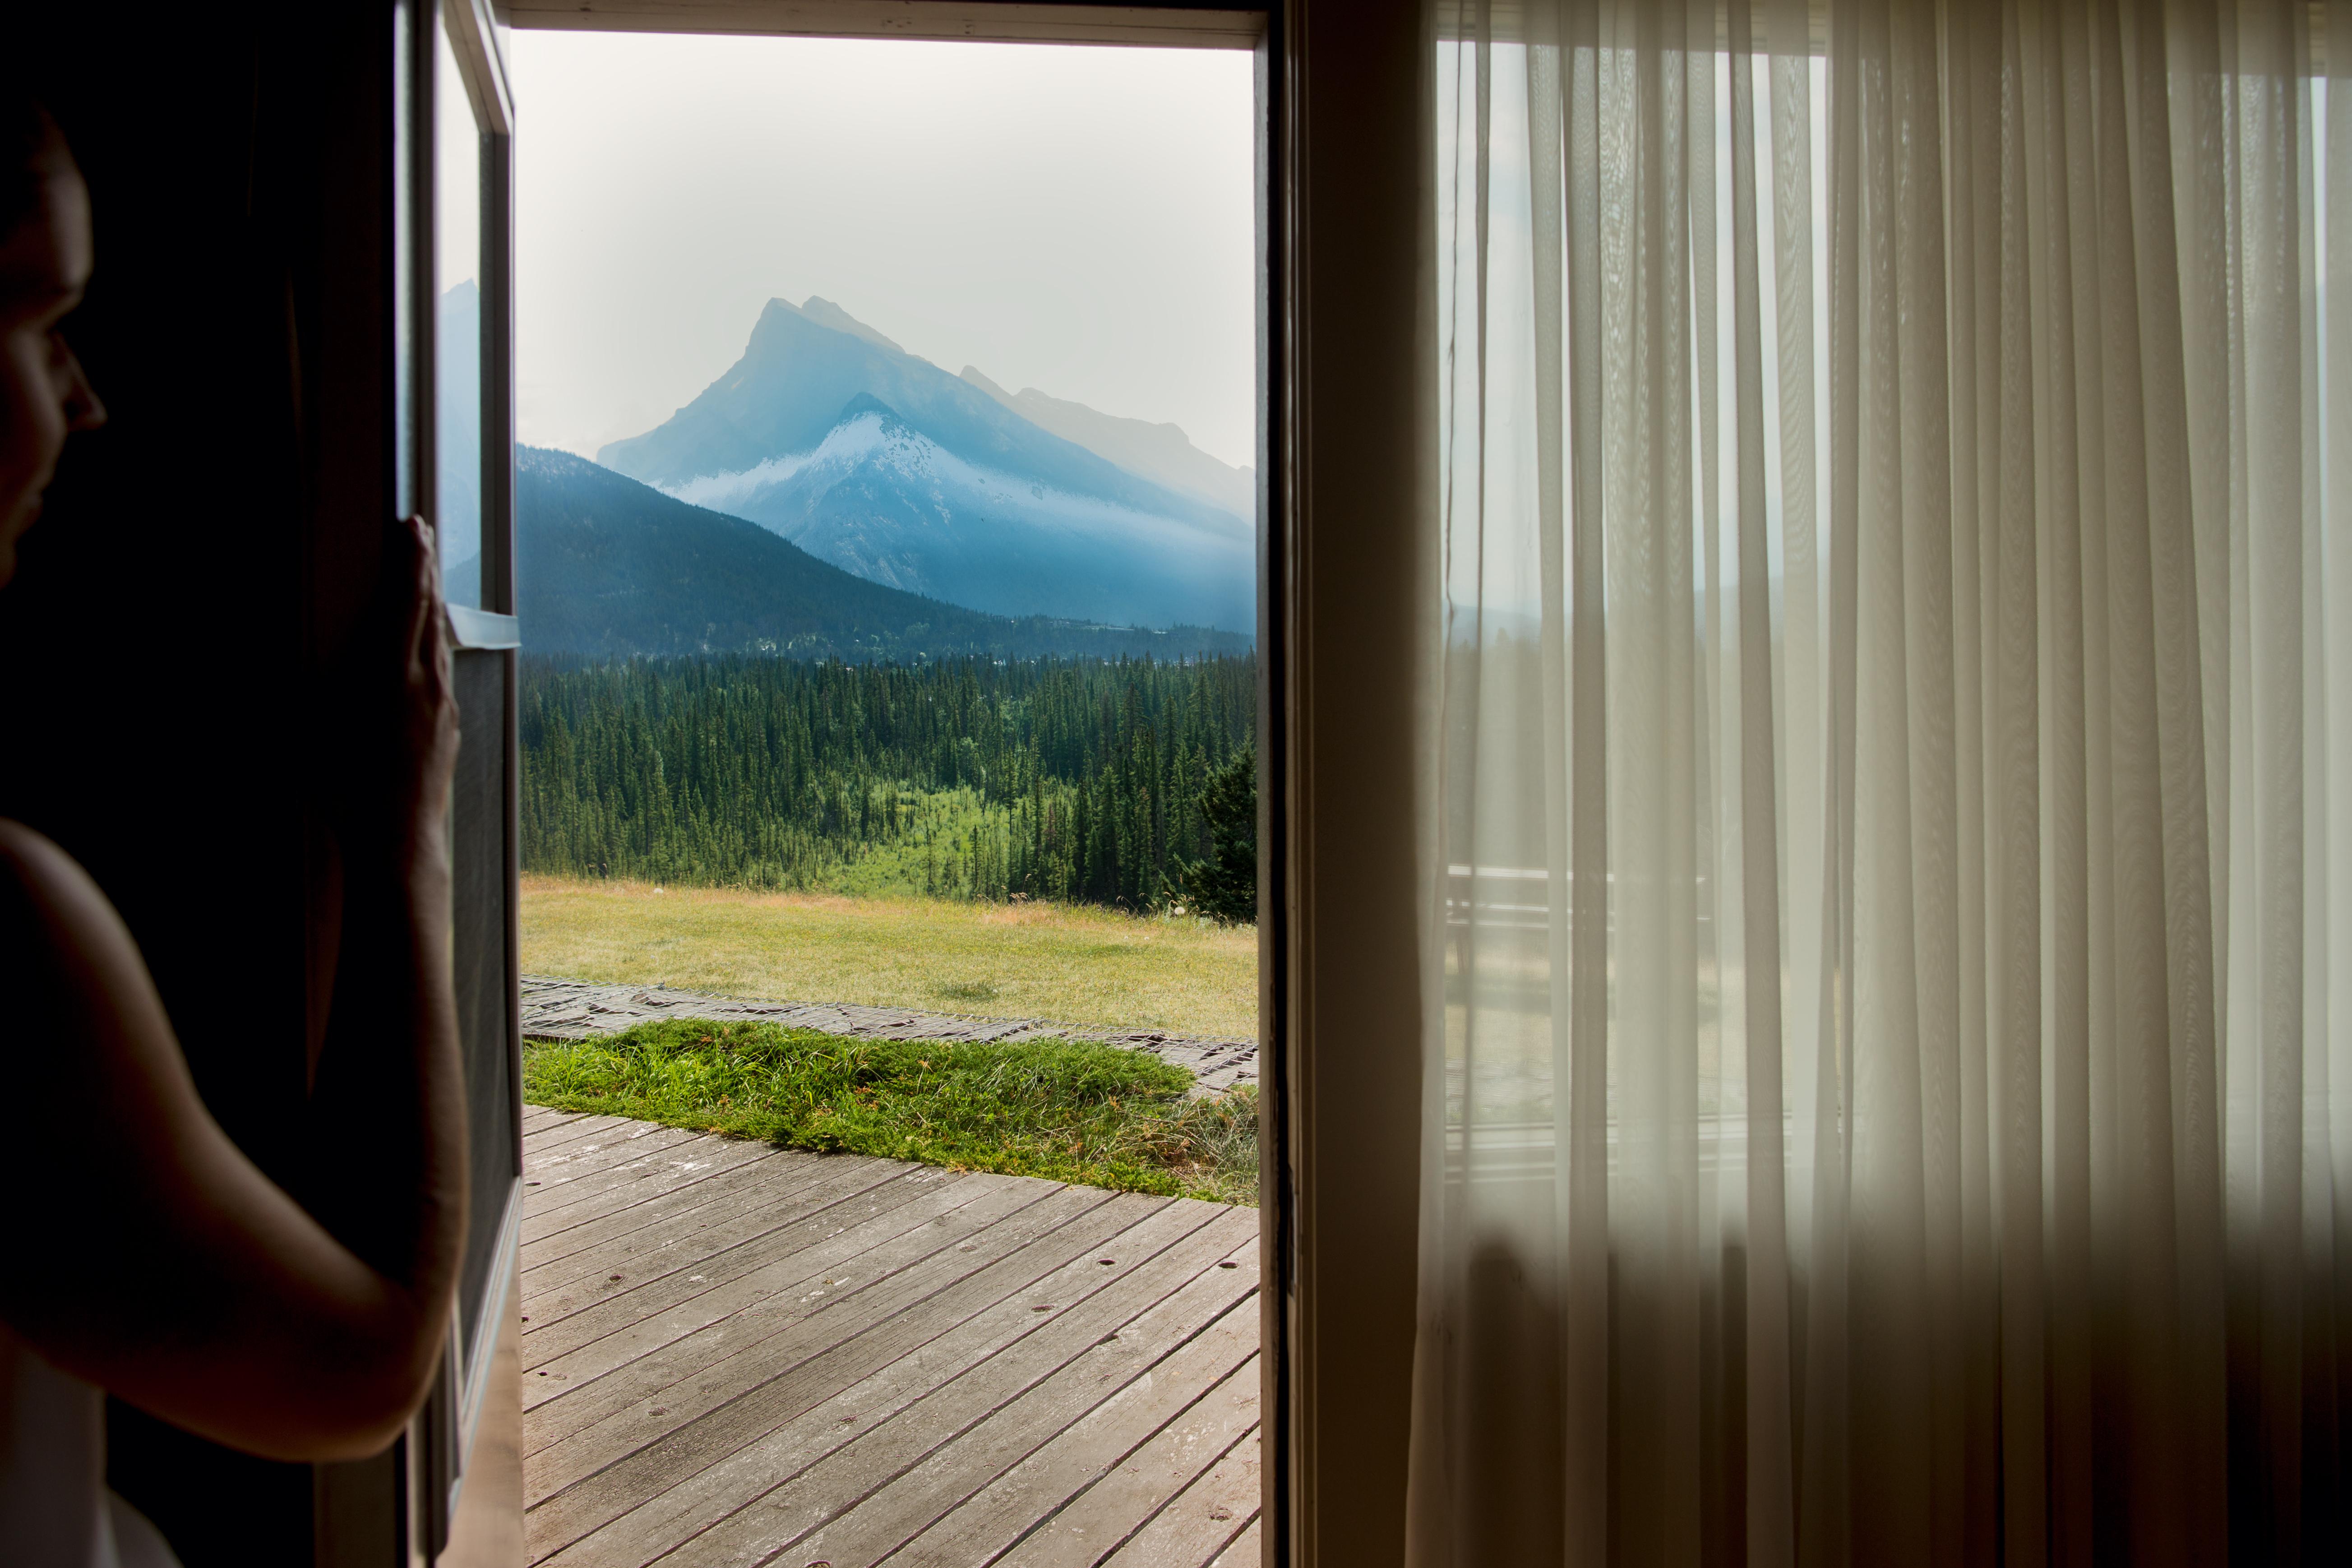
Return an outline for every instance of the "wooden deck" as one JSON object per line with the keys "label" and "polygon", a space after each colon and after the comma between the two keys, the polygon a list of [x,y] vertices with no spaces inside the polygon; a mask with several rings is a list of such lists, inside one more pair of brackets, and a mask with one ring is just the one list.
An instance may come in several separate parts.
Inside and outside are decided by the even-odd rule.
{"label": "wooden deck", "polygon": [[570,1567],[771,1568],[1116,1564],[1119,1568],[1241,1568],[1259,1562],[1257,1211],[845,1155],[816,1156],[629,1121],[527,1109],[521,1310],[528,1560]]}

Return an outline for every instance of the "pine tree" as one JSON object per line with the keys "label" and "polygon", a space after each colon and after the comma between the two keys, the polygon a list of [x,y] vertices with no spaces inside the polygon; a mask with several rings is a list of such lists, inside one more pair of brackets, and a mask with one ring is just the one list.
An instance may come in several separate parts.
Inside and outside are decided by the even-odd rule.
{"label": "pine tree", "polygon": [[1203,860],[1180,862],[1181,889],[1196,912],[1227,924],[1254,923],[1257,918],[1257,784],[1254,744],[1246,742],[1210,775],[1199,806],[1211,845]]}

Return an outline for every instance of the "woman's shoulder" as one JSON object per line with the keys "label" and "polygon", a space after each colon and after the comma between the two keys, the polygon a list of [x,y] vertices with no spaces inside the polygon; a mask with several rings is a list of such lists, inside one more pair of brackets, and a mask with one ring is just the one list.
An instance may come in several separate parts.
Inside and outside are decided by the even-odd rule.
{"label": "woman's shoulder", "polygon": [[0,883],[37,902],[49,902],[61,894],[77,898],[98,892],[87,872],[58,844],[34,828],[7,817],[0,817]]}
{"label": "woman's shoulder", "polygon": [[0,964],[12,967],[26,948],[70,948],[110,959],[128,940],[115,909],[86,870],[53,840],[20,822],[0,817]]}

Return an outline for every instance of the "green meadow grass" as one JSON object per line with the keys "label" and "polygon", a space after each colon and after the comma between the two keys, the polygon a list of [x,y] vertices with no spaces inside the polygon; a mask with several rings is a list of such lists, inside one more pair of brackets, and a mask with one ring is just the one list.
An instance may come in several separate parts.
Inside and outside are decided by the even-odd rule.
{"label": "green meadow grass", "polygon": [[617,1115],[803,1149],[916,1161],[954,1169],[1027,1175],[1116,1189],[1255,1205],[1257,1181],[1256,1098],[1253,1088],[1212,1100],[1188,1100],[1191,1074],[1140,1052],[1078,1039],[991,1044],[845,1037],[766,1023],[664,1018],[583,1042],[529,1044],[524,1058],[526,1100],[570,1111]]}
{"label": "green meadow grass", "polygon": [[919,898],[872,898],[674,887],[526,875],[521,883],[520,937],[524,971],[608,984],[664,984],[718,995],[863,1004],[1003,1017],[1037,1017],[1105,1028],[1153,1028],[1193,1036],[1255,1037],[1258,1028],[1257,932],[1191,919],[1131,916],[1116,910],[1039,902],[1003,905]]}

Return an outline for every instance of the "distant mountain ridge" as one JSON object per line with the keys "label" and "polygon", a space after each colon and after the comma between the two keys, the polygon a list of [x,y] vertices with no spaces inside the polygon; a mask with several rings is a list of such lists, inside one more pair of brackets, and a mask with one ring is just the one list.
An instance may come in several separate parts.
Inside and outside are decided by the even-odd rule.
{"label": "distant mountain ridge", "polygon": [[1032,386],[1016,394],[1009,393],[972,365],[964,366],[959,377],[1044,429],[1083,447],[1125,468],[1177,492],[1193,495],[1241,518],[1255,517],[1257,499],[1255,468],[1230,467],[1193,446],[1180,426],[1108,415],[1084,404],[1055,398]]}
{"label": "distant mountain ridge", "polygon": [[949,374],[820,298],[798,306],[770,300],[736,365],[656,429],[603,447],[602,464],[680,499],[761,524],[819,558],[866,579],[985,612],[1150,626],[1195,624],[1246,634],[1255,624],[1254,501],[1244,515],[1217,499],[1238,492],[1231,479],[1201,469],[1189,484],[1168,481],[1186,470],[1174,452],[1141,421],[1113,421],[1075,404],[1034,410],[1072,428],[1089,427],[1069,409],[1110,427],[1111,449],[1157,453],[1148,475],[1039,424],[997,389]]}
{"label": "distant mountain ridge", "polygon": [[[1250,638],[1195,626],[1152,631],[1042,617],[1017,619],[981,614],[859,578],[807,553],[762,527],[683,501],[570,454],[519,445],[516,450],[516,578],[523,647],[530,651],[602,657],[746,652],[804,658],[907,661],[959,657],[1027,658],[1054,656],[1186,658],[1203,652],[1246,652]],[[478,593],[478,563],[468,560],[449,574],[452,602],[471,602]]]}

